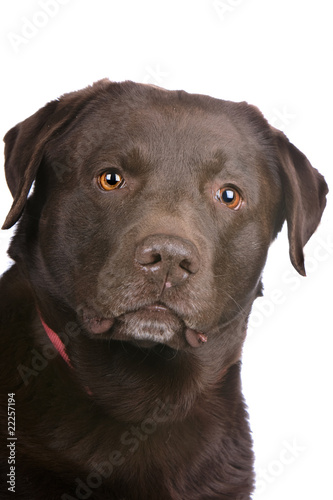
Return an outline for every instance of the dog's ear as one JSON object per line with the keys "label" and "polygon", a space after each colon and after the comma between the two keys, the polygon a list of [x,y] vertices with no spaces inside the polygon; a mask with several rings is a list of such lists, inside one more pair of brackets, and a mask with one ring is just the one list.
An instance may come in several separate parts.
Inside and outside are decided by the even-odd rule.
{"label": "dog's ear", "polygon": [[22,213],[31,187],[43,158],[45,147],[48,141],[56,135],[63,133],[67,127],[79,114],[89,101],[95,97],[97,89],[111,84],[108,80],[102,80],[83,90],[66,94],[59,99],[51,102],[27,119],[12,128],[4,137],[5,145],[5,170],[7,183],[14,199],[12,206],[4,223],[3,229],[8,229],[14,225],[20,217]]}
{"label": "dog's ear", "polygon": [[326,195],[328,192],[328,188],[323,176],[314,168],[313,168],[308,160],[294,145],[290,143],[286,136],[280,131],[273,129],[278,151],[280,173],[282,181],[282,189],[284,200],[285,217],[287,221],[290,250],[290,258],[292,263],[295,268],[301,275],[305,276],[304,257],[303,248],[316,229],[319,223],[326,204]]}

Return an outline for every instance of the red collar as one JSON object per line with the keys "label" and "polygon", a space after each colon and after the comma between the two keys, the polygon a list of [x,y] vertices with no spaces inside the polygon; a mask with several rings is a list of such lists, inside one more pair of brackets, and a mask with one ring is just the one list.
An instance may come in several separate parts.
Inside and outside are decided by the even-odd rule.
{"label": "red collar", "polygon": [[[38,312],[40,320],[45,331],[48,337],[55,348],[70,368],[73,368],[70,360],[66,352],[64,343],[62,341],[58,335],[45,323],[40,313]],[[91,397],[92,393],[89,387],[85,387],[86,392]]]}
{"label": "red collar", "polygon": [[66,352],[64,343],[62,341],[58,335],[45,323],[40,313],[39,312],[39,317],[44,329],[53,345],[58,352],[67,364],[72,368],[72,366],[69,358]]}

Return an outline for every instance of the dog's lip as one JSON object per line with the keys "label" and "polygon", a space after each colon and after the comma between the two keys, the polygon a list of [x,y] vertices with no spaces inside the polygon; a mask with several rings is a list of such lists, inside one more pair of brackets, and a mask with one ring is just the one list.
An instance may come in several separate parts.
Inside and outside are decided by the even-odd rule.
{"label": "dog's lip", "polygon": [[[95,314],[85,314],[85,325],[88,331],[95,336],[100,336],[104,337],[110,333],[112,338],[112,327],[116,324],[123,321],[124,318],[128,315],[143,314],[148,317],[157,318],[163,321],[163,318],[173,317],[183,322],[178,316],[177,313],[170,308],[160,303],[154,303],[139,307],[135,309],[130,309],[121,313],[119,316],[113,317],[101,317]],[[184,332],[183,337],[186,345],[196,348],[206,343],[208,339],[207,334],[189,327],[184,322]],[[137,339],[134,337],[129,337],[128,341],[133,342],[147,348],[158,344],[160,342],[143,339]],[[126,339],[126,336],[121,336],[122,341]]]}
{"label": "dog's lip", "polygon": [[127,315],[139,313],[147,313],[147,315],[152,314],[172,315],[178,318],[178,314],[170,308],[160,303],[155,303],[151,304],[145,305],[135,308],[131,309],[129,309],[121,313],[120,315],[115,317],[116,320],[120,320]]}
{"label": "dog's lip", "polygon": [[171,312],[170,309],[160,304],[156,303],[135,309],[128,310],[122,313],[118,317],[110,316],[106,316],[104,317],[99,315],[93,310],[88,308],[84,311],[83,316],[83,320],[85,328],[92,334],[97,335],[103,334],[110,330],[114,324],[116,320],[121,320],[122,317],[128,314],[132,314],[141,311],[146,311],[149,313],[166,313]]}
{"label": "dog's lip", "polygon": [[129,313],[140,313],[142,312],[147,314],[147,316],[151,315],[153,316],[157,316],[161,315],[161,317],[168,315],[174,316],[178,317],[178,315],[171,309],[161,304],[157,303],[141,307],[133,311],[129,311]]}
{"label": "dog's lip", "polygon": [[89,332],[90,333],[94,335],[99,335],[103,334],[112,328],[112,327],[114,323],[114,318],[110,318],[100,317],[95,315],[91,316],[87,314],[86,313],[83,317],[84,322],[84,326]]}
{"label": "dog's lip", "polygon": [[[147,312],[149,316],[150,315],[154,316],[155,314],[158,316],[168,315],[176,317],[182,321],[174,310],[160,303],[156,303],[144,306],[136,310],[125,313],[126,314],[135,314],[136,312],[143,313]],[[187,327],[184,322],[184,329],[185,345],[187,344],[192,347],[196,348],[206,343],[208,339],[207,334],[197,330]],[[154,342],[135,339],[135,343],[139,343],[143,346],[146,342],[148,347],[158,344],[158,342]]]}
{"label": "dog's lip", "polygon": [[198,347],[207,342],[208,338],[206,334],[189,328],[187,328],[185,334],[185,336],[186,340],[191,347]]}
{"label": "dog's lip", "polygon": [[160,304],[153,304],[151,305],[145,306],[142,308],[140,309],[144,309],[146,310],[156,312],[165,312],[170,311],[170,309]]}

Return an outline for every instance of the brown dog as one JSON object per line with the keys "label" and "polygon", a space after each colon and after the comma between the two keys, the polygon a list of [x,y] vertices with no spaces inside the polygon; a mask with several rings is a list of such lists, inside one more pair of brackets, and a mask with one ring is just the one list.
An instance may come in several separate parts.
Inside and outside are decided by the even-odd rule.
{"label": "brown dog", "polygon": [[[252,106],[127,82],[119,84],[103,80],[84,90],[64,95],[9,131],[6,136],[6,176],[14,201],[3,228],[9,228],[20,219],[9,253],[16,263],[1,279],[1,349],[2,433],[10,447],[2,446],[1,498],[16,496],[23,499],[192,500],[249,499],[253,488],[253,456],[246,412],[240,389],[240,356],[252,303],[261,293],[261,276],[269,246],[287,220],[291,261],[298,272],[304,275],[303,247],[316,228],[325,205],[326,182],[301,153]],[[34,191],[27,198],[34,180]]]}

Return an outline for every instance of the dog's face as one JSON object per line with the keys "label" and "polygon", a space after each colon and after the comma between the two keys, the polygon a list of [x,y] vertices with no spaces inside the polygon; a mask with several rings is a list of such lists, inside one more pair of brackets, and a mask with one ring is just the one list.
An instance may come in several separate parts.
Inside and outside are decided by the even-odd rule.
{"label": "dog's face", "polygon": [[104,81],[87,90],[67,95],[58,102],[52,103],[7,134],[7,179],[16,200],[5,226],[10,227],[21,214],[31,183],[35,179],[35,190],[27,203],[18,234],[12,245],[11,254],[25,268],[34,289],[39,309],[50,326],[58,331],[70,321],[78,322],[83,334],[72,339],[68,347],[75,365],[94,368],[98,357],[98,373],[103,376],[109,373],[111,353],[140,351],[146,357],[158,352],[160,357],[191,356],[205,364],[213,358],[215,375],[239,358],[252,301],[261,293],[261,275],[269,246],[287,217],[292,262],[299,272],[304,273],[302,248],[318,224],[325,202],[326,186],[322,178],[282,134],[271,128],[256,109],[243,103],[233,103],[129,83],[113,84]]}
{"label": "dog's face", "polygon": [[[281,183],[251,128],[234,120],[228,122],[222,106],[217,113],[210,109],[193,109],[195,102],[184,103],[166,94],[165,102],[146,105],[126,95],[107,106],[99,106],[68,133],[61,143],[61,149],[50,143],[48,156],[49,170],[48,185],[42,184],[48,192],[39,223],[39,253],[53,290],[60,286],[59,293],[74,310],[80,310],[91,337],[162,342],[176,348],[186,348],[186,328],[211,336],[242,313],[255,298],[268,247],[276,232],[276,219],[281,220]],[[52,165],[64,165],[61,180],[52,171]],[[93,135],[87,138],[87,130]]]}

